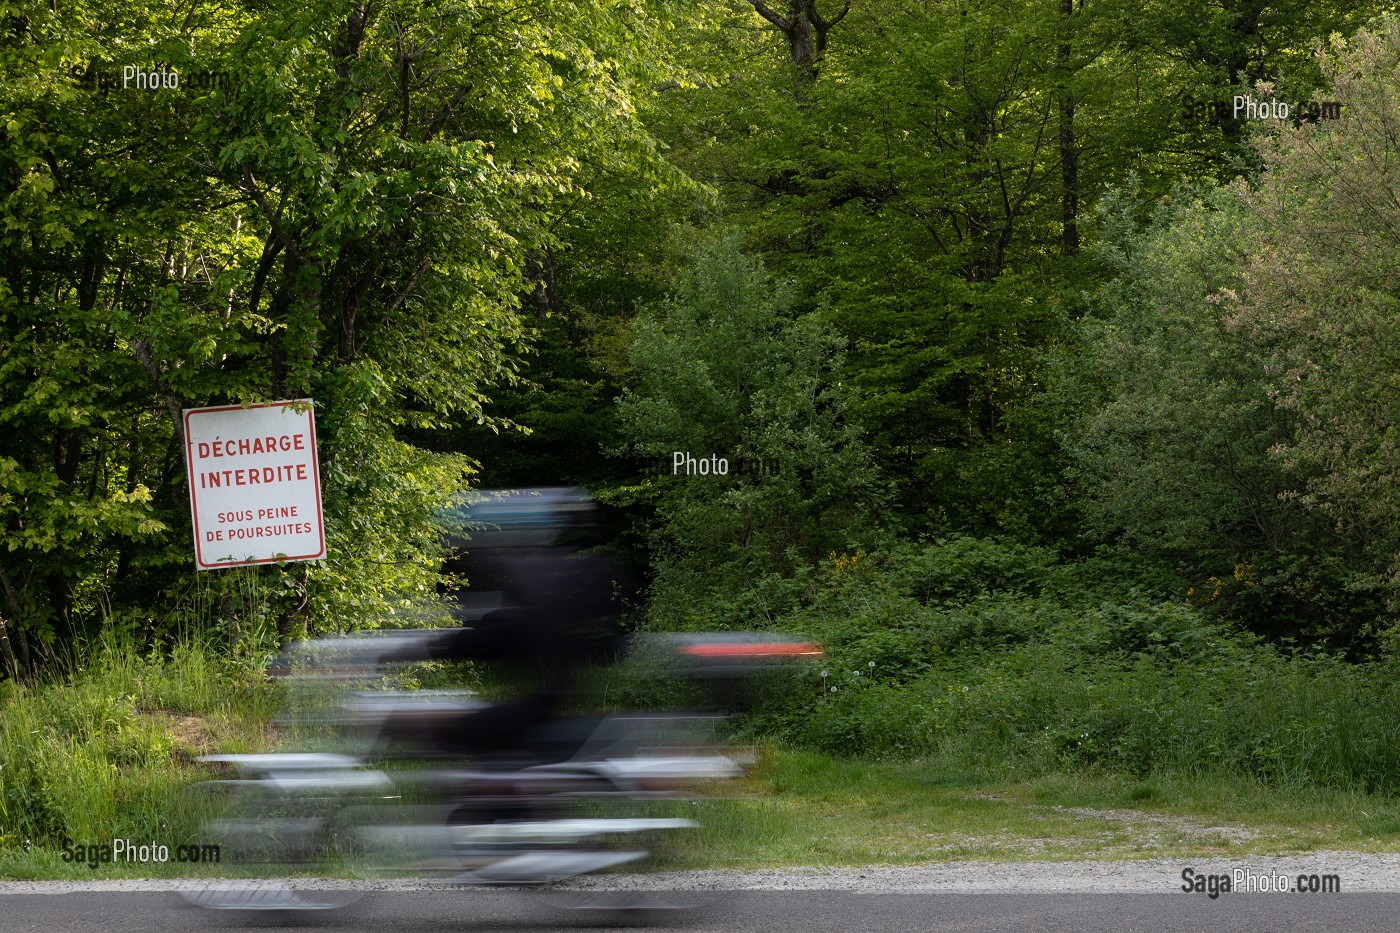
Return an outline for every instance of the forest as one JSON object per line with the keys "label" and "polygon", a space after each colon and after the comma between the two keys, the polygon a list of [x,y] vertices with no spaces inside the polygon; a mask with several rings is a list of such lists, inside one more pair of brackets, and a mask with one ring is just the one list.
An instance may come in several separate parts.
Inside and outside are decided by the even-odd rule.
{"label": "forest", "polygon": [[[0,698],[32,697],[115,639],[152,659],[204,644],[227,670],[257,667],[292,638],[443,620],[441,508],[466,490],[579,485],[611,509],[610,546],[647,574],[630,627],[660,631],[766,629],[814,636],[830,658],[747,721],[752,733],[845,756],[942,756],[986,768],[1220,771],[1324,786],[1400,790],[1400,429],[1400,24],[1391,4],[1334,0],[703,0],[298,0],[24,1],[0,5]],[[181,412],[185,408],[314,399],[328,552],[325,560],[196,571]],[[0,740],[3,799],[38,801],[52,760]]]}

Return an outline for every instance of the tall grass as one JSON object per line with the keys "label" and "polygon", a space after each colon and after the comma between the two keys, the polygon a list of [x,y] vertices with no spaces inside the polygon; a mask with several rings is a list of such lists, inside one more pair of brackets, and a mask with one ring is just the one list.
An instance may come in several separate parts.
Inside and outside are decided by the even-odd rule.
{"label": "tall grass", "polygon": [[143,651],[132,638],[109,632],[66,677],[33,686],[0,682],[0,861],[6,849],[56,848],[66,843],[101,843],[118,837],[178,844],[196,830],[182,791],[206,772],[192,759],[215,748],[253,744],[275,709],[274,691],[255,667],[218,657],[212,647],[190,639]]}
{"label": "tall grass", "polygon": [[830,650],[830,660],[752,721],[751,727],[802,746],[849,756],[934,757],[953,767],[1024,776],[1085,768],[1128,776],[1221,774],[1246,777],[1266,784],[1400,794],[1400,669],[1395,662],[1350,663],[1324,654],[1292,653],[1231,630],[1201,608],[1129,591],[1109,597],[1065,583],[1070,574],[985,542],[973,548],[965,542],[867,560],[865,573],[831,572],[817,600],[782,623],[820,638]]}
{"label": "tall grass", "polygon": [[1041,645],[985,658],[985,666],[937,669],[909,682],[842,686],[837,694],[812,702],[804,717],[788,719],[783,730],[801,744],[843,754],[935,756],[991,770],[1041,773],[1084,764],[1130,775],[1220,772],[1254,776],[1276,785],[1311,785],[1389,793],[1400,791],[1400,688],[1388,670],[1316,658],[1284,658],[1259,647],[1251,657],[1197,663],[1152,659],[1087,661]]}

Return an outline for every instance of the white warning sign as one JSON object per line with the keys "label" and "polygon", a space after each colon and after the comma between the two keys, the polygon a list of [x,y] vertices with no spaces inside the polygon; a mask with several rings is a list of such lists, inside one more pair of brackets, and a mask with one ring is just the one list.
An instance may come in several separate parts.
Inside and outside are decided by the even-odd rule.
{"label": "white warning sign", "polygon": [[212,569],[261,563],[321,559],[326,553],[313,407],[309,399],[248,406],[229,406],[186,409],[183,416],[197,568]]}

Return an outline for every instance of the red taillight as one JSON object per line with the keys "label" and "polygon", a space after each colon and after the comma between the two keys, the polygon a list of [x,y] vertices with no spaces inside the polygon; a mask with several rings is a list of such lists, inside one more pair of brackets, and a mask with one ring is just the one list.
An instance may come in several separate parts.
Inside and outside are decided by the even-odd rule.
{"label": "red taillight", "polygon": [[777,642],[779,643],[752,643],[708,644],[691,645],[681,648],[681,652],[692,656],[716,658],[775,657],[821,657],[825,653],[820,646],[810,643]]}

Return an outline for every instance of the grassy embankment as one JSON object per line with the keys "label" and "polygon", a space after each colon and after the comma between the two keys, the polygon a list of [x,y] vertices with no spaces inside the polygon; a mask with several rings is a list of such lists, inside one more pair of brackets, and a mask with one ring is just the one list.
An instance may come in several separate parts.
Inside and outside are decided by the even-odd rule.
{"label": "grassy embankment", "polygon": [[274,744],[268,728],[277,700],[265,676],[245,665],[226,661],[204,646],[186,643],[144,653],[128,640],[108,637],[68,676],[32,686],[0,681],[0,878],[83,876],[60,859],[62,843],[105,843],[117,838],[177,844],[195,836],[199,818],[185,789],[210,773],[195,758],[215,751],[254,752]]}
{"label": "grassy embankment", "polygon": [[[830,647],[829,661],[808,671],[749,724],[760,758],[752,777],[716,792],[730,798],[664,806],[697,815],[704,827],[669,845],[660,864],[677,868],[910,863],[918,861],[1261,854],[1336,848],[1389,851],[1400,844],[1400,684],[1388,664],[1352,665],[1324,656],[1291,656],[1218,628],[1189,607],[1131,600],[1074,607],[1045,573],[984,567],[998,553],[941,554],[937,580],[928,568],[893,560],[863,579],[846,571],[779,623],[817,635]],[[174,845],[199,838],[198,814],[183,789],[212,775],[193,758],[206,752],[270,750],[286,739],[272,725],[279,689],[253,668],[187,643],[148,653],[111,638],[62,681],[33,686],[0,684],[0,878],[125,877],[180,873],[183,866],[77,866],[60,860],[61,841],[104,843],[116,837]],[[965,594],[968,581],[947,578],[956,569],[1001,584],[967,596],[943,596],[948,587]]]}

